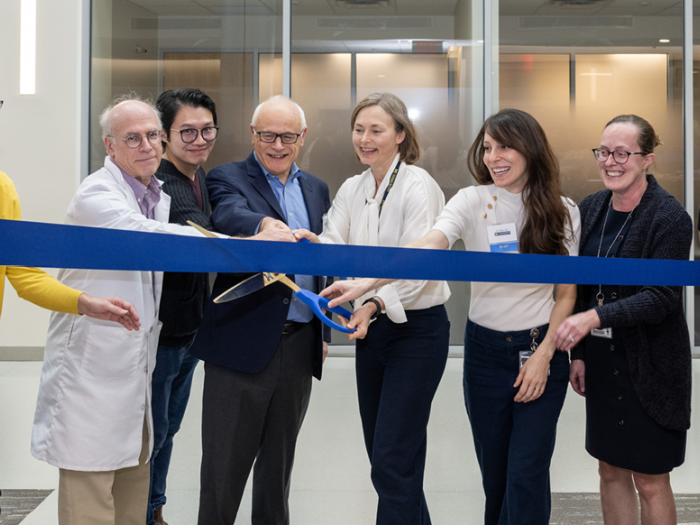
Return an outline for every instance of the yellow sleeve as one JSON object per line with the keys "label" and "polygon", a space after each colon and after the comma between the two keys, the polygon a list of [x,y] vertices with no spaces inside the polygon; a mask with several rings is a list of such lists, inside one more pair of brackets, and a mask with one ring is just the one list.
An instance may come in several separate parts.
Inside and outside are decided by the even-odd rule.
{"label": "yellow sleeve", "polygon": [[37,268],[13,267],[7,267],[7,276],[20,297],[46,309],[74,314],[78,314],[78,299],[82,292],[64,285],[52,276]]}
{"label": "yellow sleeve", "polygon": [[[0,313],[2,309],[2,294],[4,287],[4,277],[5,273],[20,297],[42,307],[62,312],[78,314],[78,297],[83,293],[66,286],[53,277],[38,268],[12,267],[0,267]],[[6,219],[21,220],[21,209],[19,199],[13,183],[4,173],[0,172],[0,219]]]}

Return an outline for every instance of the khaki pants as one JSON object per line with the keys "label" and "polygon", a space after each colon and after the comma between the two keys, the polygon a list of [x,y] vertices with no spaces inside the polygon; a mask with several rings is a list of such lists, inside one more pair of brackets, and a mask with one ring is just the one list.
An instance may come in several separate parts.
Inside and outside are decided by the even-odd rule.
{"label": "khaki pants", "polygon": [[150,466],[145,460],[148,453],[148,430],[144,421],[142,448],[138,466],[103,472],[88,472],[59,469],[59,525],[145,525],[150,481]]}

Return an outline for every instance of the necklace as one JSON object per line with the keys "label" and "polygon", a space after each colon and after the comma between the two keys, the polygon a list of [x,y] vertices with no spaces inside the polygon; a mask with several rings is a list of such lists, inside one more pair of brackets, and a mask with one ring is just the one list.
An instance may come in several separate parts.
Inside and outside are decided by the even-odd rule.
{"label": "necklace", "polygon": [[[614,238],[607,250],[604,257],[607,258],[611,250],[615,243],[620,237],[621,232],[623,231],[627,223],[630,219],[635,208],[629,212],[625,221],[620,229]],[[600,256],[605,229],[610,209],[612,205],[612,197],[611,199],[605,217],[600,239],[597,257],[601,257]],[[602,306],[604,301],[604,295],[602,292],[602,285],[599,285],[599,291],[596,297],[599,306]]]}

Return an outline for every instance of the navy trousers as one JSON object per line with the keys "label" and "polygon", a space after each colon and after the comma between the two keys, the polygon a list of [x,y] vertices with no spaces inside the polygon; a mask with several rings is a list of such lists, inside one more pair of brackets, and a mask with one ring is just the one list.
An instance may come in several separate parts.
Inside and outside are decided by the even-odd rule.
{"label": "navy trousers", "polygon": [[151,477],[149,505],[147,511],[147,525],[155,525],[153,513],[166,503],[166,481],[172,453],[174,436],[179,431],[189,399],[194,371],[199,361],[188,353],[193,339],[181,347],[171,347],[160,344],[157,350],[156,363],[152,379],[152,403],[154,446],[150,461]]}
{"label": "navy trousers", "polygon": [[407,311],[407,323],[395,324],[382,314],[371,324],[366,338],[356,342],[356,372],[359,404],[365,442],[371,465],[372,482],[378,495],[377,525],[429,525],[431,522],[423,490],[423,479],[426,455],[427,427],[432,401],[444,371],[449,346],[449,322],[443,305],[423,310]]}
{"label": "navy trousers", "polygon": [[[564,401],[568,385],[569,361],[567,353],[556,351],[550,363],[550,373],[542,397],[527,403],[514,403],[518,389],[512,387],[519,373],[519,352],[529,349],[531,342],[530,331],[502,332],[487,329],[468,320],[465,338],[464,379],[464,394],[486,498],[485,525],[547,525],[550,519],[551,503],[549,468],[554,449],[557,423]],[[540,326],[538,344],[544,338],[548,325]]]}

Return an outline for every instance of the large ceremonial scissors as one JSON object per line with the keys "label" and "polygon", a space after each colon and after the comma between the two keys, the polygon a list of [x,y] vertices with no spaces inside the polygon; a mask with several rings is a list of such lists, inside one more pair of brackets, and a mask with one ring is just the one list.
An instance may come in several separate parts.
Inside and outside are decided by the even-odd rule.
{"label": "large ceremonial scissors", "polygon": [[[249,277],[224,292],[214,299],[214,303],[223,303],[240,298],[263,288],[275,282],[280,282],[292,289],[297,299],[306,304],[323,323],[343,333],[353,333],[357,328],[349,329],[331,320],[325,315],[324,310],[328,310],[349,320],[353,313],[340,306],[328,308],[329,300],[307,290],[301,289],[297,284],[282,273],[259,272]],[[219,238],[217,236],[192,221],[186,222],[207,237]]]}

